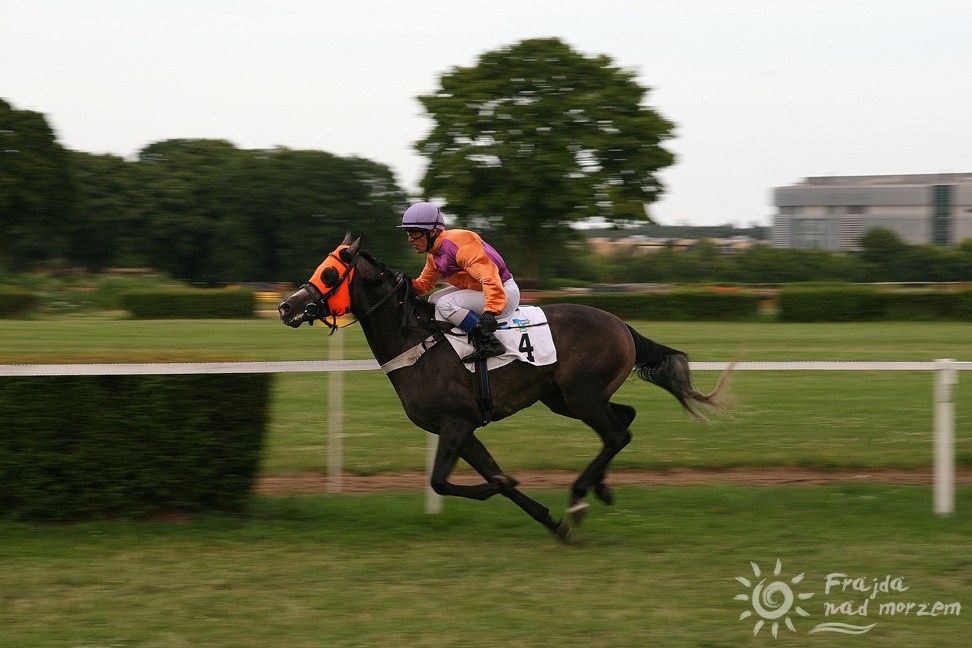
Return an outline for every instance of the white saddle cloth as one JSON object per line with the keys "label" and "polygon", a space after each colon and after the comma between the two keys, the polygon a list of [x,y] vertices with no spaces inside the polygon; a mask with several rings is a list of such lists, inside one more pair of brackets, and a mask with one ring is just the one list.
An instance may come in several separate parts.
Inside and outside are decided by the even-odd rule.
{"label": "white saddle cloth", "polygon": [[[534,306],[519,306],[512,317],[500,319],[501,327],[495,334],[498,340],[503,343],[507,350],[505,354],[487,359],[487,369],[492,370],[517,360],[538,366],[553,364],[557,359],[556,352],[545,314],[541,308]],[[445,336],[460,358],[464,357],[474,351],[474,347],[468,342],[466,334],[456,327],[451,333]],[[472,373],[475,369],[475,363],[465,363],[466,368]]]}

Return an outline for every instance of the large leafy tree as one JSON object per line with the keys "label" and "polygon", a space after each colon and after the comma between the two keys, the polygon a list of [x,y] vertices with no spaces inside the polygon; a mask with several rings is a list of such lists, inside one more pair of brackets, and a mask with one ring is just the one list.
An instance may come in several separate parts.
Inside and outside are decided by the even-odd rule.
{"label": "large leafy tree", "polygon": [[398,188],[389,167],[360,158],[345,158],[319,151],[299,151],[280,148],[269,151],[252,151],[237,164],[226,169],[215,188],[219,201],[214,257],[222,280],[303,281],[334,247],[341,242],[347,230],[364,235],[367,249],[389,263],[400,261],[409,249],[396,226],[406,203],[404,193]]}
{"label": "large leafy tree", "polygon": [[655,173],[673,163],[675,156],[661,145],[672,136],[674,125],[644,103],[648,89],[638,84],[634,73],[618,68],[608,56],[583,56],[556,38],[528,40],[482,55],[474,67],[456,67],[442,76],[440,90],[419,99],[436,124],[427,137],[415,146],[430,161],[421,185],[427,197],[447,202],[446,211],[464,223],[492,229],[487,238],[498,241],[518,277],[540,278],[544,253],[558,248],[571,236],[570,223],[597,216],[610,221],[650,221],[645,206],[659,198],[663,189]]}
{"label": "large leafy tree", "polygon": [[221,197],[216,194],[216,177],[247,154],[226,140],[196,139],[172,139],[149,144],[139,152],[136,171],[141,185],[144,229],[145,254],[150,264],[179,278],[210,283],[218,279],[212,264],[214,249],[214,233]]}
{"label": "large leafy tree", "polygon": [[55,259],[64,260],[69,251],[65,227],[71,220],[76,188],[71,172],[68,152],[59,143],[43,115],[36,112],[16,109],[0,98],[0,267],[12,270],[30,269]]}
{"label": "large leafy tree", "polygon": [[343,237],[347,229],[366,234],[367,248],[390,263],[400,259],[408,248],[395,225],[407,202],[388,167],[362,158],[345,158],[321,151],[285,149],[245,150],[223,140],[170,140],[152,144],[141,151],[138,164],[144,195],[144,220],[150,263],[178,277],[208,283],[232,281],[302,281]]}

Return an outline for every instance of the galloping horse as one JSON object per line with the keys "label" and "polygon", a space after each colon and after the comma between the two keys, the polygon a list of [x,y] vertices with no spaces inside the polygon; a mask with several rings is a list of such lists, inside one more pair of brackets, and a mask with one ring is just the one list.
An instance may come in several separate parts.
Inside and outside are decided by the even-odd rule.
{"label": "galloping horse", "polygon": [[[386,372],[411,422],[440,437],[431,476],[431,486],[437,493],[482,500],[502,493],[564,541],[571,529],[566,520],[553,520],[548,509],[519,491],[517,481],[503,472],[474,432],[482,423],[476,376],[465,368],[449,344],[436,344],[444,335],[431,304],[416,295],[406,274],[394,272],[361,248],[361,237],[353,241],[350,232],[314,273],[311,280],[278,306],[281,320],[293,328],[319,319],[334,328],[334,317],[350,311],[360,323],[376,360],[384,366],[391,362],[402,367]],[[503,418],[540,401],[555,413],[583,421],[603,439],[603,448],[572,485],[568,511],[576,525],[585,517],[587,504],[583,500],[591,489],[599,500],[610,505],[614,500],[613,490],[604,482],[609,461],[632,440],[628,429],[637,414],[632,407],[609,401],[635,368],[640,378],[670,391],[688,414],[699,417],[707,406],[725,410],[721,395],[728,369],[710,394],[702,394],[693,386],[686,354],[646,339],[613,314],[581,305],[562,304],[543,307],[558,355],[557,362],[542,367],[516,361],[489,372],[494,420]],[[460,457],[486,480],[480,485],[458,485],[448,479]]]}

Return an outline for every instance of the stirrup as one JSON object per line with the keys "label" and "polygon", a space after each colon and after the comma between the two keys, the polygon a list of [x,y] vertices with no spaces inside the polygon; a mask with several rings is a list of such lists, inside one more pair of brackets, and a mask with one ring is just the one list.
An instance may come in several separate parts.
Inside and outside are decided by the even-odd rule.
{"label": "stirrup", "polygon": [[500,341],[493,335],[488,338],[482,339],[473,339],[474,351],[463,358],[461,362],[465,363],[474,362],[492,357],[503,355],[507,350]]}

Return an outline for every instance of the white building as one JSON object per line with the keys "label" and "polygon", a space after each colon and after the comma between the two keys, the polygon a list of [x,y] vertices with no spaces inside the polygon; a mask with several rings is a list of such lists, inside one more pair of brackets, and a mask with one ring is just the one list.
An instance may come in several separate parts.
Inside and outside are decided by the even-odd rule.
{"label": "white building", "polygon": [[872,228],[881,227],[893,230],[905,243],[953,246],[972,237],[972,173],[909,175],[811,177],[798,184],[776,188],[773,193],[776,210],[772,232],[772,246],[780,248],[819,249],[834,251],[858,251],[860,237]]}

